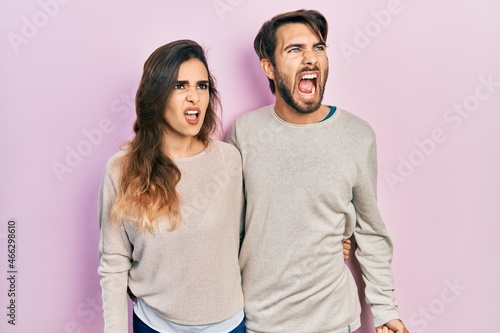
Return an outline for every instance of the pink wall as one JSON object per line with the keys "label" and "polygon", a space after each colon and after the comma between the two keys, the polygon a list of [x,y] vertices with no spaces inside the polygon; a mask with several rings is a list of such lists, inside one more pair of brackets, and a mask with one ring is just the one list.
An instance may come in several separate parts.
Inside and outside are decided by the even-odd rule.
{"label": "pink wall", "polygon": [[[252,40],[263,21],[280,12],[304,7],[304,1],[223,0],[207,1],[72,1],[68,0],[0,1],[0,152],[0,259],[3,275],[0,285],[0,332],[98,332],[102,330],[99,298],[96,204],[97,191],[105,161],[130,134],[134,117],[133,96],[145,59],[157,47],[174,39],[187,38],[199,41],[209,49],[209,62],[216,76],[223,99],[226,131],[236,116],[273,101],[252,49]],[[344,108],[370,121],[378,135],[379,169],[379,202],[395,244],[394,278],[401,313],[411,332],[494,332],[500,295],[499,244],[495,238],[500,234],[500,179],[497,173],[500,163],[500,96],[500,2],[489,0],[465,1],[383,0],[358,2],[310,0],[306,7],[319,9],[328,17],[332,29],[329,37],[330,77],[324,101]],[[8,220],[16,218],[16,327],[7,324],[8,302],[7,263]],[[369,322],[359,333],[373,332]]]}

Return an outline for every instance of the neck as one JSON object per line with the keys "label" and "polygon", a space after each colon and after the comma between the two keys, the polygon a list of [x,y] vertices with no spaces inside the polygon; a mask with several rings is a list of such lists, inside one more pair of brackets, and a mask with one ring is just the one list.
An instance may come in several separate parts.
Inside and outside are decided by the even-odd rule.
{"label": "neck", "polygon": [[205,147],[204,143],[197,139],[193,137],[180,139],[171,137],[165,135],[164,139],[163,148],[163,152],[167,155],[174,159],[190,157],[195,155],[203,151]]}
{"label": "neck", "polygon": [[288,123],[299,125],[303,125],[317,123],[325,118],[329,112],[329,106],[322,105],[316,110],[310,113],[305,114],[299,112],[295,109],[289,105],[281,98],[277,98],[275,105],[275,111],[279,118]]}

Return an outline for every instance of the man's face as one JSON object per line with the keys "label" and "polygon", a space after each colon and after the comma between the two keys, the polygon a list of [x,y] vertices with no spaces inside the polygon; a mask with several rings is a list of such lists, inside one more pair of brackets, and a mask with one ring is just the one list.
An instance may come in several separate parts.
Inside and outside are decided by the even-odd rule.
{"label": "man's face", "polygon": [[326,45],[317,37],[309,26],[301,23],[292,23],[281,26],[277,31],[277,44],[275,53],[274,81],[276,88],[276,96],[283,99],[285,103],[300,113],[305,114],[311,113],[317,110],[321,106],[328,73],[328,58],[326,52]]}

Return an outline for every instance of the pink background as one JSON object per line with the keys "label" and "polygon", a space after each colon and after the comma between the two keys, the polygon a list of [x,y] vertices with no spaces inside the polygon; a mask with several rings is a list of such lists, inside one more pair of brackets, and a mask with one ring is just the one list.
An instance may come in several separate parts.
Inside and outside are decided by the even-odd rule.
{"label": "pink background", "polygon": [[[2,269],[0,288],[0,332],[98,332],[102,330],[97,246],[98,242],[97,194],[104,164],[121,142],[130,138],[134,116],[133,99],[144,61],[155,48],[175,39],[191,38],[208,47],[209,61],[223,99],[225,131],[238,115],[273,101],[251,45],[260,24],[277,13],[304,7],[319,9],[330,22],[329,48],[330,76],[324,102],[347,109],[370,122],[378,135],[380,205],[395,246],[393,269],[401,315],[411,332],[496,332],[499,297],[500,178],[497,173],[500,165],[500,19],[500,2],[490,0],[464,1],[395,0],[371,1],[270,1],[266,0],[166,1],[75,1],[63,0],[0,1],[0,155],[0,265]],[[7,220],[17,219],[17,326],[7,325]],[[373,332],[368,315],[361,333]]]}

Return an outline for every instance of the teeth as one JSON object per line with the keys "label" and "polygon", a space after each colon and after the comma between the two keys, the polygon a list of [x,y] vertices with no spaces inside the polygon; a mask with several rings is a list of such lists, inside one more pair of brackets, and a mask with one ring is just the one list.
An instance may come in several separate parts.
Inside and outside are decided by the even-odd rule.
{"label": "teeth", "polygon": [[317,75],[315,74],[306,74],[308,75],[304,75],[301,79],[313,79],[317,78]]}
{"label": "teeth", "polygon": [[194,110],[188,110],[186,113],[186,114],[191,115],[198,114],[198,111]]}

